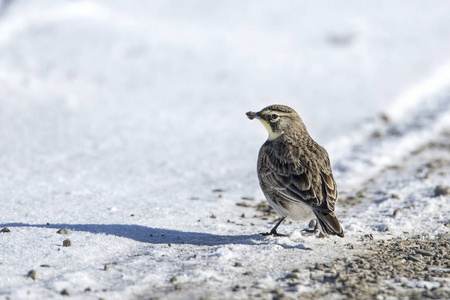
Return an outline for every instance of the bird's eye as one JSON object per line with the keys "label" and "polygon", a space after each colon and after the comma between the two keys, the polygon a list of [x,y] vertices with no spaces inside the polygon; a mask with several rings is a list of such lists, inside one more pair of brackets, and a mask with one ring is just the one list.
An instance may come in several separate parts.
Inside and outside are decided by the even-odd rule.
{"label": "bird's eye", "polygon": [[270,117],[271,120],[274,120],[278,118],[279,116],[276,114],[272,114]]}

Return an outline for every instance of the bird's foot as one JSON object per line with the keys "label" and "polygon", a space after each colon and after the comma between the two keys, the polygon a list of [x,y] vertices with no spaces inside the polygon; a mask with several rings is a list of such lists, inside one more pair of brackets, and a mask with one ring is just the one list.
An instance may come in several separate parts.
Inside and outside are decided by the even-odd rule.
{"label": "bird's foot", "polygon": [[280,236],[282,237],[287,235],[285,235],[277,233],[277,229],[282,222],[284,221],[285,217],[282,217],[271,230],[270,232],[262,233],[261,234],[261,235],[266,236],[270,235],[275,236]]}
{"label": "bird's foot", "polygon": [[300,231],[302,232],[301,233],[304,235],[314,235],[319,231],[315,229],[304,229]]}
{"label": "bird's foot", "polygon": [[315,235],[318,231],[318,224],[317,220],[314,219],[309,222],[308,229],[305,229],[301,230],[301,233],[304,235]]}
{"label": "bird's foot", "polygon": [[270,236],[268,235],[281,237],[285,237],[288,235],[278,233],[276,230],[271,230],[270,232],[262,233],[260,233],[260,235],[265,236]]}

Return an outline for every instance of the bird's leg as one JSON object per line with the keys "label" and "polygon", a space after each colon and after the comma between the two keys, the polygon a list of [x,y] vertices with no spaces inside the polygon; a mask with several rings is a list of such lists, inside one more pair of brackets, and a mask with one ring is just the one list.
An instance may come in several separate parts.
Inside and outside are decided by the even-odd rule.
{"label": "bird's leg", "polygon": [[[311,220],[309,224],[308,229],[306,229],[301,230],[302,233],[311,234],[316,234],[318,231],[319,226],[319,222],[317,220],[313,219],[314,220]],[[310,228],[311,228],[314,223],[314,227],[313,229],[309,229]]]}
{"label": "bird's leg", "polygon": [[271,230],[270,232],[262,233],[260,234],[264,236],[270,235],[277,236],[285,236],[287,235],[277,233],[277,229],[280,224],[284,221],[285,217],[282,217],[277,223]]}

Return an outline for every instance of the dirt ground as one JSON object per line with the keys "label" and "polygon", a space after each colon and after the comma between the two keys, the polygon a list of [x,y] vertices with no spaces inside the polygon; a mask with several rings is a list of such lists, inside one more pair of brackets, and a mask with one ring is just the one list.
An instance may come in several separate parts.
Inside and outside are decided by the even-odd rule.
{"label": "dirt ground", "polygon": [[[360,243],[346,245],[356,253],[351,259],[345,258],[340,258],[328,263],[310,266],[308,270],[291,270],[281,281],[278,289],[267,291],[273,299],[293,299],[290,290],[301,290],[301,284],[307,284],[314,287],[313,292],[299,293],[292,293],[300,299],[450,299],[450,233],[411,236],[407,231],[404,236],[393,237],[386,239],[377,239],[370,234],[363,236]],[[376,179],[385,176],[400,176],[402,172],[412,172],[424,179],[431,179],[435,176],[447,176],[450,172],[450,133],[446,131],[441,133],[437,139],[415,150],[398,165],[389,167],[381,171],[377,177],[366,182],[360,190],[351,195],[345,195],[339,204],[344,210],[348,210],[367,201],[371,201],[370,194],[375,190],[379,191],[382,187],[383,181]],[[262,202],[253,207],[261,214],[257,217],[273,220],[277,215],[266,203]],[[450,199],[450,187],[437,185],[434,190],[435,196],[443,196]],[[396,213],[401,213],[406,207],[394,211],[394,218]],[[445,226],[450,228],[450,216]],[[309,276],[312,281],[304,281],[305,276]],[[395,200],[399,195],[389,195]]]}

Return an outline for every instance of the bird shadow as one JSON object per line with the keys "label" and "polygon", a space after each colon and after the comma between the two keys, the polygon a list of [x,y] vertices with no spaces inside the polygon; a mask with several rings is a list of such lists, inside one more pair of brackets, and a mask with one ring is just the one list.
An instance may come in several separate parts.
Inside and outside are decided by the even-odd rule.
{"label": "bird shadow", "polygon": [[[245,235],[221,235],[208,233],[183,231],[177,230],[149,227],[131,224],[37,224],[15,223],[5,223],[0,225],[2,227],[27,227],[48,228],[57,229],[66,228],[72,231],[88,232],[94,234],[101,234],[112,235],[141,242],[153,244],[187,244],[201,246],[213,246],[233,244],[255,245],[268,244],[270,239],[259,234]],[[312,250],[301,244],[294,246],[278,244],[285,248],[293,248],[303,250]]]}

